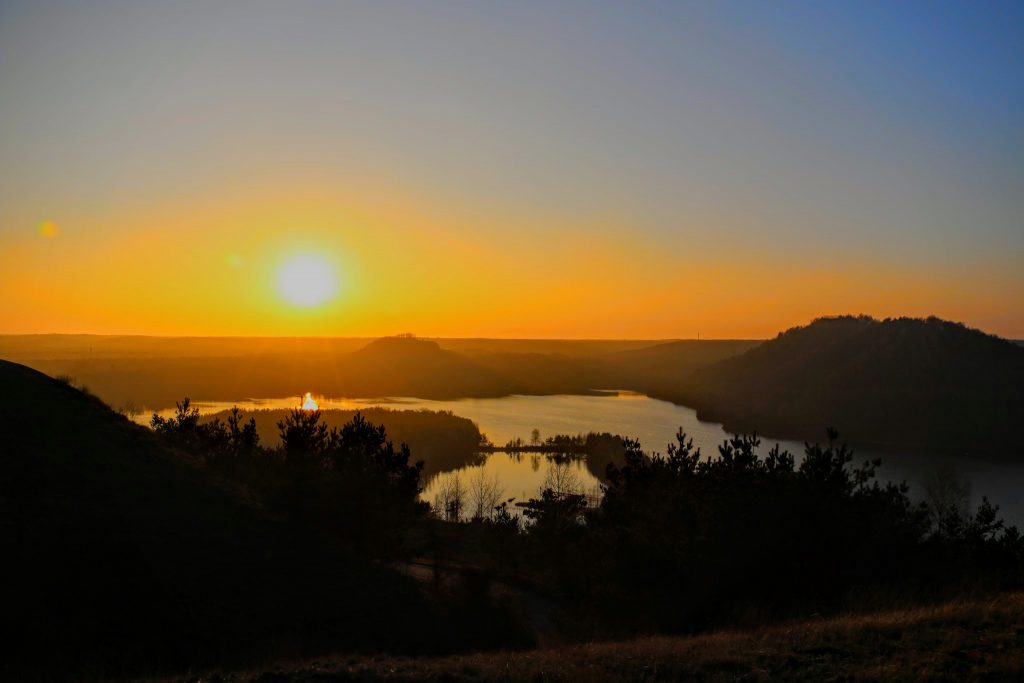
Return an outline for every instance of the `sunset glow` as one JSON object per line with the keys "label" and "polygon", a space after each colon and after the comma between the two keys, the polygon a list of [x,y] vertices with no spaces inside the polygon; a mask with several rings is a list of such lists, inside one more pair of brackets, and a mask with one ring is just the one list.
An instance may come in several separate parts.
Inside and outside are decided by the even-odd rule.
{"label": "sunset glow", "polygon": [[[1009,337],[1024,337],[1024,288],[1020,136],[1024,81],[1007,56],[1020,53],[1008,19],[967,30],[957,17],[935,17],[914,28],[920,54],[900,38],[909,28],[881,34],[853,3],[835,17],[808,4],[787,22],[762,22],[756,32],[742,31],[727,6],[596,9],[578,26],[554,6],[545,21],[526,7],[464,9],[476,18],[451,24],[422,6],[322,4],[301,13],[272,3],[242,22],[225,6],[194,14],[169,3],[144,22],[130,13],[105,15],[70,2],[59,11],[32,3],[10,8],[0,18],[0,240],[0,331],[174,335],[374,336],[409,331],[428,336],[682,338],[767,337],[817,316],[850,312],[877,315],[938,315]],[[289,26],[272,51],[246,32]],[[842,25],[844,41],[819,42]],[[907,72],[877,67],[890,59]],[[86,110],[54,103],[88,101]]]}
{"label": "sunset glow", "polygon": [[287,260],[277,271],[277,288],[282,297],[293,304],[306,307],[320,305],[335,296],[338,287],[337,278],[330,264],[322,257],[315,255],[300,255]]}

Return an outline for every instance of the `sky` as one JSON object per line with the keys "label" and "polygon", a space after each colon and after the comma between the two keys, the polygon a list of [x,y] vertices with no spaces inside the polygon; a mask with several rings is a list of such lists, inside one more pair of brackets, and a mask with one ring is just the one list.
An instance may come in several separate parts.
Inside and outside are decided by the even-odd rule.
{"label": "sky", "polygon": [[1024,338],[1024,3],[976,2],[258,2],[0,2],[0,333],[58,332],[173,335],[385,335],[593,338],[764,338],[823,314],[938,315],[1011,338]]}

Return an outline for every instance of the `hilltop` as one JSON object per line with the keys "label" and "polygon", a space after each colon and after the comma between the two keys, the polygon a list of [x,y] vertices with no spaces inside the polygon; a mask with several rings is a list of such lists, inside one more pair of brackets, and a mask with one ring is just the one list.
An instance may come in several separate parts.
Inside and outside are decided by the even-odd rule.
{"label": "hilltop", "polygon": [[336,383],[344,396],[380,396],[409,395],[424,398],[446,399],[468,396],[498,396],[512,393],[512,384],[504,377],[458,353],[442,349],[438,343],[409,336],[380,338],[344,357],[337,367]]}
{"label": "hilltop", "polygon": [[818,319],[806,326],[791,329],[741,354],[696,370],[676,389],[659,391],[654,394],[695,407],[701,419],[723,422],[729,431],[761,431],[771,436],[818,439],[822,425],[832,425],[855,443],[868,446],[959,451],[989,457],[1020,455],[1015,433],[1024,422],[1024,347],[958,324],[934,318],[922,319],[904,318],[877,320],[865,316]]}

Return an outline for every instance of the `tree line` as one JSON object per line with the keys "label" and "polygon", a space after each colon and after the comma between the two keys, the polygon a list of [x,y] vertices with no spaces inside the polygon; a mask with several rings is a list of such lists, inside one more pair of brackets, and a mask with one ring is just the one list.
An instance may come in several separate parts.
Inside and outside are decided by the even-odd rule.
{"label": "tree line", "polygon": [[664,454],[646,454],[636,440],[624,439],[621,460],[608,463],[599,500],[584,494],[567,466],[552,463],[548,480],[535,498],[517,504],[523,515],[507,517],[508,501],[499,501],[492,514],[469,516],[501,553],[492,566],[495,576],[523,571],[567,606],[587,635],[698,630],[717,625],[842,609],[864,609],[874,602],[942,599],[962,592],[1019,588],[1024,578],[1024,542],[1017,528],[1005,525],[987,497],[976,510],[968,510],[966,490],[941,477],[924,501],[913,502],[906,484],[880,483],[876,478],[879,459],[855,465],[853,452],[829,429],[825,443],[807,444],[802,461],[776,446],[762,456],[757,435],[739,435],[726,440],[712,457],[705,457],[682,430]]}
{"label": "tree line", "polygon": [[[282,445],[271,450],[261,446],[252,419],[244,422],[236,409],[225,421],[203,422],[186,399],[172,418],[153,417],[152,427],[173,444],[204,457],[211,468],[258,491],[268,507],[374,557],[473,557],[475,576],[485,581],[526,582],[565,611],[564,628],[581,636],[688,631],[719,625],[867,606],[871,601],[939,599],[964,590],[997,590],[1020,587],[1024,576],[1024,541],[1016,528],[1005,525],[988,499],[971,512],[957,487],[936,488],[928,501],[914,503],[905,484],[882,484],[875,478],[879,460],[855,465],[853,452],[829,429],[825,443],[807,443],[802,461],[776,446],[762,456],[757,435],[732,436],[707,458],[681,430],[665,454],[647,453],[636,440],[618,439],[617,451],[607,459],[600,497],[585,495],[567,462],[552,461],[543,489],[526,502],[504,498],[497,480],[452,478],[441,490],[432,512],[422,500],[422,463],[414,462],[408,446],[391,444],[383,427],[370,424],[359,413],[340,429],[324,426],[317,411],[294,410],[278,423]],[[586,447],[587,437],[569,437],[559,446]],[[591,438],[606,443],[610,434]]]}
{"label": "tree line", "polygon": [[176,404],[176,415],[166,419],[154,413],[150,422],[154,430],[174,445],[203,458],[211,469],[252,489],[270,509],[314,530],[331,532],[342,544],[374,556],[394,555],[402,546],[401,537],[412,522],[424,514],[427,506],[420,501],[423,463],[412,461],[409,447],[404,443],[396,447],[388,438],[384,426],[370,423],[359,412],[340,428],[324,425],[319,411],[291,409],[278,424],[281,445],[273,449],[261,446],[254,418],[244,421],[238,407],[232,409],[225,420],[201,421],[199,412],[187,398]]}

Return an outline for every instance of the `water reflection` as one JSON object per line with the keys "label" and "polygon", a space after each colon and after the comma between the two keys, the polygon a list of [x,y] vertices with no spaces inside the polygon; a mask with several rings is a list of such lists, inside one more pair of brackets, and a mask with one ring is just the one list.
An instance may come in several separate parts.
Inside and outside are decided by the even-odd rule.
{"label": "water reflection", "polygon": [[488,516],[493,512],[493,505],[480,510],[477,504],[477,493],[481,490],[480,482],[493,483],[496,490],[494,498],[497,502],[510,501],[514,505],[539,496],[539,491],[557,481],[560,486],[587,496],[595,502],[600,496],[600,483],[581,458],[566,458],[552,455],[508,453],[492,453],[482,465],[466,467],[437,475],[428,481],[422,497],[434,507],[444,509],[451,496],[454,486],[461,486],[466,499],[460,518],[471,518],[475,515]]}
{"label": "water reflection", "polygon": [[[534,429],[544,438],[558,434],[609,432],[640,439],[645,450],[662,452],[680,427],[688,433],[706,456],[717,453],[717,448],[729,435],[719,424],[699,421],[692,409],[631,392],[611,391],[597,395],[512,396],[501,398],[438,401],[409,398],[354,399],[315,397],[321,410],[371,408],[447,410],[474,421],[493,443],[502,444],[518,437],[528,442]],[[881,481],[908,481],[913,496],[923,498],[925,485],[940,470],[952,473],[969,484],[971,503],[976,506],[984,495],[999,506],[1006,521],[1024,527],[1024,465],[981,461],[974,458],[907,453],[874,453],[857,451],[857,462],[878,456],[884,461],[879,473]],[[536,453],[511,455],[495,452],[481,465],[461,469],[467,480],[479,474],[497,477],[506,496],[524,500],[536,495],[552,463]],[[197,402],[193,404],[205,414],[219,412],[236,404],[245,409],[298,407],[303,400],[296,396],[276,399],[250,399],[234,402]],[[580,460],[572,464],[588,494],[599,482]],[[801,442],[779,440],[780,446],[802,459],[804,446]],[[429,502],[437,489],[431,480],[424,495]],[[763,440],[761,454],[765,453],[777,440]],[[148,424],[148,413],[135,419]],[[173,410],[160,412],[165,416],[173,415]]]}

